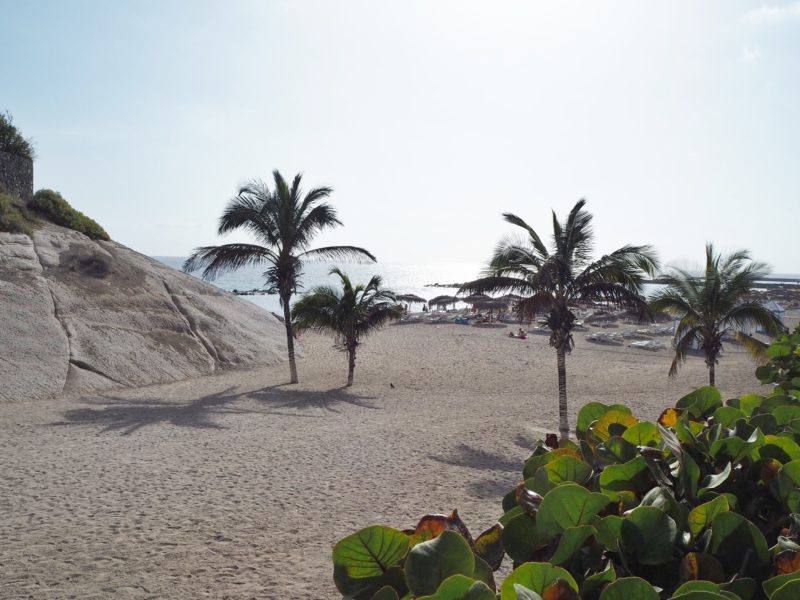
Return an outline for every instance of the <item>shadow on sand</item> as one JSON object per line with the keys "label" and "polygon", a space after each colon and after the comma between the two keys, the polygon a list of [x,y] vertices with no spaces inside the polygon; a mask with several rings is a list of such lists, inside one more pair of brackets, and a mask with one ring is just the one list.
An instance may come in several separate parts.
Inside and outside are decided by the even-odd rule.
{"label": "shadow on sand", "polygon": [[[64,411],[62,420],[51,425],[103,425],[100,433],[119,432],[123,435],[129,435],[146,426],[165,425],[204,429],[226,429],[214,419],[226,415],[255,414],[313,418],[320,415],[302,414],[305,409],[323,409],[333,412],[341,412],[336,408],[336,404],[347,404],[370,409],[380,408],[367,403],[371,398],[351,394],[340,388],[323,391],[298,390],[291,385],[278,385],[254,391],[244,392],[235,392],[233,387],[186,402],[164,400],[157,398],[128,398],[108,395],[84,398],[80,401],[88,406]],[[252,401],[267,406],[271,409],[260,409]],[[238,401],[249,401],[249,405],[234,405]]]}
{"label": "shadow on sand", "polygon": [[369,402],[376,397],[362,396],[349,392],[347,387],[340,387],[322,391],[300,390],[289,384],[284,384],[264,388],[250,393],[249,397],[274,408],[303,410],[308,409],[322,409],[338,413],[337,405],[347,405],[376,410],[381,408]]}
{"label": "shadow on sand", "polygon": [[432,460],[450,465],[470,468],[480,471],[505,472],[505,475],[493,476],[473,479],[466,487],[467,491],[471,496],[483,499],[495,499],[509,491],[515,484],[520,475],[523,465],[523,459],[510,459],[505,456],[480,450],[465,444],[459,444],[448,457],[429,455]]}

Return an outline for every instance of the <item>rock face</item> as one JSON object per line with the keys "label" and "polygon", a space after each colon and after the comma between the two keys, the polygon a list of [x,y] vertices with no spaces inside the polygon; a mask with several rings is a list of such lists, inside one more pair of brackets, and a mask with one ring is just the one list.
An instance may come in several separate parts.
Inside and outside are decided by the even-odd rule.
{"label": "rock face", "polygon": [[24,235],[0,233],[0,402],[19,401],[91,393],[116,387],[138,386],[183,379],[231,368],[247,368],[285,360],[285,328],[270,312],[113,242],[96,242],[79,233],[50,224],[37,230],[32,239]]}

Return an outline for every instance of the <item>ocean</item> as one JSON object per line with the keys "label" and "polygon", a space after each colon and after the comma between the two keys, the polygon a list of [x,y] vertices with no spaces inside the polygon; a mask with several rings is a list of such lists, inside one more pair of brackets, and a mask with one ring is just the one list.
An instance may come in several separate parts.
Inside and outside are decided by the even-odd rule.
{"label": "ocean", "polygon": [[[452,295],[457,291],[457,287],[425,287],[429,284],[444,284],[461,283],[475,278],[480,275],[483,265],[466,263],[429,263],[414,265],[409,264],[383,263],[360,264],[331,262],[306,262],[302,279],[303,287],[293,299],[299,298],[299,293],[319,285],[335,284],[338,278],[328,274],[335,265],[346,273],[354,283],[365,283],[374,275],[380,275],[383,279],[383,287],[391,290],[398,294],[414,294],[427,299],[440,295]],[[212,282],[226,291],[262,289],[264,284],[263,268],[249,267],[224,274]],[[244,295],[243,298],[270,311],[282,314],[277,295]],[[156,256],[155,259],[175,269],[181,269],[186,257],[170,257]],[[410,310],[421,310],[421,304],[411,304]]]}
{"label": "ocean", "polygon": [[[438,263],[434,262],[422,264],[378,263],[364,264],[326,262],[307,262],[302,280],[303,287],[293,299],[298,298],[300,293],[319,285],[336,283],[337,278],[328,274],[335,265],[349,275],[353,283],[365,283],[374,275],[383,276],[383,286],[399,294],[413,294],[428,299],[441,295],[454,295],[458,288],[450,286],[441,287],[445,284],[460,283],[479,277],[484,265],[473,263]],[[228,291],[261,290],[264,284],[263,268],[249,267],[222,275],[212,283]],[[277,295],[242,295],[243,298],[267,310],[282,314]],[[157,256],[152,257],[171,267],[180,270],[186,258]],[[800,274],[775,274],[770,277],[792,283],[800,282]],[[655,284],[646,284],[645,291],[646,296],[661,287]],[[421,310],[421,305],[413,303],[410,307],[411,311]],[[440,284],[436,288],[430,284]]]}

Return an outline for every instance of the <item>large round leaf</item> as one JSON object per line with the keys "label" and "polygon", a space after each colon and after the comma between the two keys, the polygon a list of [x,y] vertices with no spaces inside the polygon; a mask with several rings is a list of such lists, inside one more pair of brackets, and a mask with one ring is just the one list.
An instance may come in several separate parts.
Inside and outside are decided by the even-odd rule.
{"label": "large round leaf", "polygon": [[639,421],[628,412],[624,412],[620,410],[610,410],[603,414],[594,425],[592,429],[592,434],[602,441],[607,441],[612,435],[610,428],[615,425],[618,425],[625,429],[629,428],[637,424]]}
{"label": "large round leaf", "polygon": [[788,583],[794,581],[800,581],[800,572],[794,572],[788,574],[776,576],[766,580],[762,584],[763,589],[769,599],[777,592],[776,591]]}
{"label": "large round leaf", "polygon": [[680,399],[676,404],[677,408],[689,411],[692,416],[699,418],[704,418],[710,416],[718,408],[722,406],[721,395],[717,388],[712,386],[705,386],[694,391]]}
{"label": "large round leaf", "polygon": [[444,531],[440,536],[432,540],[418,544],[409,551],[405,566],[406,583],[415,596],[429,595],[435,593],[441,583],[450,576],[459,574],[472,577],[475,567],[475,556],[467,543],[461,535],[452,531]]}
{"label": "large round leaf", "polygon": [[791,438],[786,436],[770,435],[765,436],[764,444],[759,448],[760,458],[773,458],[784,464],[794,460],[800,459],[800,446]]}
{"label": "large round leaf", "polygon": [[563,565],[571,561],[574,556],[583,546],[587,539],[595,533],[594,527],[588,525],[581,525],[583,526],[567,528],[561,535],[556,551],[548,561],[557,565]]}
{"label": "large round leaf", "polygon": [[578,592],[578,586],[571,574],[563,568],[540,562],[530,562],[522,565],[510,573],[503,583],[501,589],[501,600],[518,600],[514,587],[517,584],[542,596],[548,588],[560,579],[568,583],[571,588]]}
{"label": "large round leaf", "polygon": [[711,553],[720,560],[728,573],[735,573],[741,568],[747,551],[751,549],[752,553],[748,561],[748,572],[757,567],[766,564],[769,560],[769,552],[766,540],[760,530],[743,516],[733,512],[722,512],[713,519],[711,527],[712,531],[711,541],[709,549]]}
{"label": "large round leaf", "polygon": [[640,422],[626,430],[623,434],[622,438],[635,446],[657,446],[661,441],[661,436],[655,424],[650,422]]}
{"label": "large round leaf", "polygon": [[544,543],[540,541],[536,525],[536,521],[535,517],[526,513],[523,513],[508,521],[502,532],[502,543],[506,553],[516,562],[525,562],[531,560],[534,551]]}
{"label": "large round leaf", "polygon": [[576,424],[576,432],[579,439],[583,439],[592,423],[600,418],[609,408],[604,404],[597,402],[589,402],[582,407],[578,414]]}
{"label": "large round leaf", "polygon": [[603,470],[599,478],[600,490],[611,497],[616,499],[616,492],[629,491],[636,493],[643,493],[652,487],[651,475],[646,462],[642,455],[637,457],[623,464],[610,465]]}
{"label": "large round leaf", "polygon": [[791,581],[780,587],[770,598],[770,600],[797,600],[800,596],[800,581],[797,580]]}
{"label": "large round leaf", "polygon": [[353,596],[368,588],[377,591],[384,584],[378,585],[378,580],[392,567],[400,564],[409,552],[409,536],[398,530],[383,526],[373,526],[361,530],[339,541],[333,549],[334,580],[339,591],[346,596]]}
{"label": "large round leaf", "polygon": [[637,507],[626,516],[621,528],[622,539],[626,552],[642,565],[658,565],[667,562],[672,558],[675,548],[674,544],[677,531],[675,521],[665,513],[654,507]]}
{"label": "large round leaf", "polygon": [[493,570],[497,570],[501,564],[504,554],[502,539],[503,525],[496,524],[479,535],[475,542],[475,550],[478,556],[487,562]]}
{"label": "large round leaf", "polygon": [[592,469],[587,463],[580,459],[567,455],[550,462],[543,466],[547,473],[547,478],[554,484],[559,484],[567,482],[573,482],[581,484],[585,483],[590,477],[592,473]]}
{"label": "large round leaf", "polygon": [[400,600],[398,595],[394,588],[387,585],[382,588],[371,597],[370,600]]}
{"label": "large round leaf", "polygon": [[688,519],[689,531],[692,537],[698,536],[702,531],[708,527],[716,516],[721,513],[729,510],[727,499],[723,496],[719,496],[713,500],[695,507],[689,513]]}
{"label": "large round leaf", "polygon": [[609,503],[608,497],[602,494],[589,492],[587,489],[575,484],[564,484],[553,489],[543,499],[537,515],[536,525],[541,541],[547,541],[568,528],[586,524]]}
{"label": "large round leaf", "polygon": [[490,588],[482,582],[474,580],[463,575],[453,575],[444,580],[440,586],[434,594],[422,597],[418,600],[495,600],[495,595]]}
{"label": "large round leaf", "polygon": [[638,577],[619,578],[605,587],[600,595],[599,600],[659,600],[658,594],[650,583]]}

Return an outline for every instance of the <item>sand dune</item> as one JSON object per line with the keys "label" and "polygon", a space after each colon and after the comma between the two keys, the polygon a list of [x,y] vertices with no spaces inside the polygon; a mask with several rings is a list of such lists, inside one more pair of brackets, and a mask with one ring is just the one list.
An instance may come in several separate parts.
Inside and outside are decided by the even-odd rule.
{"label": "sand dune", "polygon": [[[508,330],[453,326],[391,326],[364,342],[353,388],[340,388],[346,377],[345,360],[326,337],[303,335],[306,356],[300,363],[301,384],[288,387],[286,364],[79,399],[43,400],[0,406],[0,598],[336,598],[329,556],[334,542],[355,529],[378,522],[405,528],[423,514],[457,509],[476,534],[501,515],[500,497],[517,479],[529,443],[557,426],[555,356],[543,335],[523,341],[506,338]],[[577,348],[567,360],[572,416],[585,401],[626,402],[642,417],[652,418],[683,394],[708,381],[702,359],[691,358],[676,380],[666,379],[670,354],[592,345],[576,335]],[[733,349],[723,357],[716,376],[725,398],[758,389],[750,357]]]}

